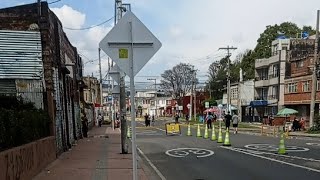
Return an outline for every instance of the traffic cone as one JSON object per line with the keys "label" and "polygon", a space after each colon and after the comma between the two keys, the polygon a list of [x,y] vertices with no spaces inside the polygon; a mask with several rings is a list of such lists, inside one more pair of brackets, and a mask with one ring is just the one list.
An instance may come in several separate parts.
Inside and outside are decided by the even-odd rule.
{"label": "traffic cone", "polygon": [[224,141],[223,146],[231,146],[231,145],[229,137],[229,129],[227,128],[225,136],[225,140]]}
{"label": "traffic cone", "polygon": [[284,141],[284,134],[282,133],[281,135],[279,147],[278,152],[278,154],[287,154],[286,151]]}
{"label": "traffic cone", "polygon": [[222,132],[222,130],[220,126],[219,128],[218,139],[217,143],[223,143]]}
{"label": "traffic cone", "polygon": [[211,140],[213,141],[217,140],[215,132],[214,124],[212,127],[212,133]]}
{"label": "traffic cone", "polygon": [[127,138],[131,138],[131,130],[130,126],[128,126],[127,133]]}
{"label": "traffic cone", "polygon": [[190,126],[190,124],[188,124],[187,136],[192,136]]}
{"label": "traffic cone", "polygon": [[202,137],[201,134],[200,129],[200,125],[198,123],[197,132],[197,137]]}
{"label": "traffic cone", "polygon": [[205,129],[204,136],[205,139],[209,138],[208,134],[208,130],[207,125],[205,125]]}

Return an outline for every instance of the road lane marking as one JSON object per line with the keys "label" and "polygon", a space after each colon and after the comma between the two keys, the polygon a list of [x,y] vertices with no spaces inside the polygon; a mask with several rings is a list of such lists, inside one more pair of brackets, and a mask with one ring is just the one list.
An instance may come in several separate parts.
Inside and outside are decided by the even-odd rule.
{"label": "road lane marking", "polygon": [[146,160],[153,169],[161,179],[162,180],[166,180],[166,179],[162,174],[151,161],[143,152],[140,148],[137,147],[137,149],[139,152]]}
{"label": "road lane marking", "polygon": [[[153,128],[154,128],[161,131],[166,132],[166,130],[160,128],[154,127],[150,127]],[[143,123],[139,122],[137,122],[141,125],[145,125]]]}
{"label": "road lane marking", "polygon": [[[278,146],[273,144],[248,144],[250,145],[246,145],[243,147],[254,150],[262,151],[277,152],[278,150]],[[309,151],[309,149],[304,147],[292,146],[286,146],[286,151],[289,152],[302,152]]]}
{"label": "road lane marking", "polygon": [[244,151],[250,153],[261,155],[266,154],[264,155],[269,155],[281,157],[288,158],[303,160],[307,161],[320,162],[320,160],[315,159],[311,158],[307,158],[296,156],[285,155],[273,153],[269,152],[257,151],[249,149],[245,149],[239,148],[234,147],[233,149],[241,151]]}
{"label": "road lane marking", "polygon": [[206,149],[196,148],[175,148],[177,149],[172,149],[165,152],[168,156],[176,157],[180,158],[185,157],[192,153],[193,154],[197,156],[195,157],[201,158],[210,156],[214,154],[214,152],[210,150]]}
{"label": "road lane marking", "polygon": [[283,161],[270,158],[266,157],[256,154],[252,154],[248,152],[242,151],[240,151],[231,147],[220,146],[220,147],[228,150],[237,152],[242,153],[248,155],[249,155],[263,159],[284,164],[294,167],[305,169],[311,171],[317,172],[320,173],[320,170],[304,166],[291,163],[290,163]]}
{"label": "road lane marking", "polygon": [[320,143],[306,143],[307,145],[314,146],[320,146]]}

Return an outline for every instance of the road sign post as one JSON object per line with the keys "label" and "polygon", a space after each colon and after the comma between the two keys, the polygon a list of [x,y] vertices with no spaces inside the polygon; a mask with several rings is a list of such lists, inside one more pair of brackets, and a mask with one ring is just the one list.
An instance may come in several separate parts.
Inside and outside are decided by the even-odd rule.
{"label": "road sign post", "polygon": [[161,47],[161,43],[145,26],[132,12],[127,12],[111,30],[99,44],[99,46],[119,67],[124,73],[130,77],[130,91],[131,113],[132,141],[133,170],[133,179],[136,180],[137,178],[137,155],[136,138],[135,105],[134,98],[135,94],[134,79],[135,76],[160,48]]}

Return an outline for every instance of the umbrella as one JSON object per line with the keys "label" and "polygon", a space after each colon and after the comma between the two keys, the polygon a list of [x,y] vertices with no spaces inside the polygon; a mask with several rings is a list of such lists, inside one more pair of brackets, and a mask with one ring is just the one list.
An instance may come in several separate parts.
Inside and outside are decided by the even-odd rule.
{"label": "umbrella", "polygon": [[211,107],[213,108],[207,109],[204,111],[205,113],[208,112],[218,112],[220,110],[216,107]]}
{"label": "umbrella", "polygon": [[285,116],[293,114],[297,114],[299,112],[295,110],[290,108],[283,108],[285,109],[281,109],[277,114],[278,116],[282,116],[285,115]]}

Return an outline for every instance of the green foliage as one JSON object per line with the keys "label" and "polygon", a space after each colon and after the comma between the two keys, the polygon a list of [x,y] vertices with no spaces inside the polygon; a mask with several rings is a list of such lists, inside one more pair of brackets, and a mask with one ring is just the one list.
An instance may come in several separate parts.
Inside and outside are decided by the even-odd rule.
{"label": "green foliage", "polygon": [[23,101],[14,99],[11,103],[16,105],[15,107],[11,106],[4,107],[0,107],[0,151],[3,150],[28,143],[39,139],[44,137],[49,136],[50,132],[49,130],[50,122],[49,117],[45,111],[36,109],[31,103],[24,103]]}
{"label": "green foliage", "polygon": [[319,133],[320,133],[320,115],[318,114],[319,115],[315,115],[315,119],[314,126],[308,129],[308,133],[314,134]]}
{"label": "green foliage", "polygon": [[215,99],[213,98],[209,99],[207,99],[203,101],[203,106],[205,106],[205,102],[209,102],[209,106],[211,107],[212,106],[217,106],[217,103]]}

